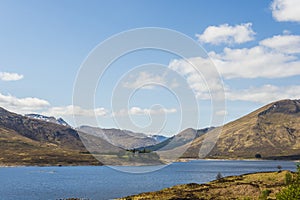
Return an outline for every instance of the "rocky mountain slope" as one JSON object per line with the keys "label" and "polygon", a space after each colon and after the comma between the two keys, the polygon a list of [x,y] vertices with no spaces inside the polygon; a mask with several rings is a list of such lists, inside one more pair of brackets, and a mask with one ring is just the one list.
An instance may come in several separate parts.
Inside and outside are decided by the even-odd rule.
{"label": "rocky mountain slope", "polygon": [[42,120],[48,122],[50,122],[66,126],[70,126],[64,119],[60,118],[56,119],[55,117],[50,117],[38,114],[25,114],[25,116],[30,118]]}

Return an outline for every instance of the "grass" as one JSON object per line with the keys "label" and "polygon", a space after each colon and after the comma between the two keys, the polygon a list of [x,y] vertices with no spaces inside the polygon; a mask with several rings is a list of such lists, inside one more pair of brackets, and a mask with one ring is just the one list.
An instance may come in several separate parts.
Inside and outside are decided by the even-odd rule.
{"label": "grass", "polygon": [[165,199],[165,200],[186,199],[227,199],[276,199],[276,194],[282,190],[286,185],[285,181],[285,177],[287,173],[293,173],[288,171],[282,171],[280,172],[265,172],[248,174],[237,176],[231,176],[227,177],[204,184],[198,184],[194,183],[182,185],[178,185],[173,187],[164,189],[160,191],[154,192],[149,192],[131,196],[121,198],[121,200],[145,200],[152,199],[156,200]]}

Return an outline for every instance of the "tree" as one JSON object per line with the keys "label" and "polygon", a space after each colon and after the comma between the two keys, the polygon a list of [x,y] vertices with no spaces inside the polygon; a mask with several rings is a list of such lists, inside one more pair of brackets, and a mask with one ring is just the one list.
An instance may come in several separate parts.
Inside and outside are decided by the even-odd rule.
{"label": "tree", "polygon": [[288,171],[285,175],[285,184],[287,185],[291,184],[293,179],[292,178],[292,174],[289,172]]}
{"label": "tree", "polygon": [[262,158],[261,154],[257,154],[256,153],[255,158],[259,159]]}

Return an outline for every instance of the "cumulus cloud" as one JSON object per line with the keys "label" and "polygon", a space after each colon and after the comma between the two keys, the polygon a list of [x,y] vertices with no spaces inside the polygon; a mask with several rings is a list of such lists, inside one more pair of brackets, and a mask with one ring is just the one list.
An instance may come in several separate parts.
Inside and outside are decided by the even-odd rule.
{"label": "cumulus cloud", "polygon": [[260,87],[252,87],[247,89],[237,90],[228,90],[226,93],[226,98],[229,100],[234,100],[249,101],[263,103],[268,103],[279,100],[284,99],[299,99],[300,97],[300,86],[296,85],[288,86],[282,86],[282,87],[271,85],[264,85]]}
{"label": "cumulus cloud", "polygon": [[168,108],[151,109],[145,108],[136,107],[132,107],[129,109],[123,109],[113,114],[116,116],[136,115],[147,115],[151,114],[156,115],[167,114],[176,113],[177,111],[177,109],[173,108],[168,109]]}
{"label": "cumulus cloud", "polygon": [[5,95],[1,93],[0,94],[0,107],[2,107],[16,113],[22,114],[35,113],[42,113],[43,115],[60,117],[58,116],[71,116],[73,115],[89,117],[94,116],[94,112],[96,116],[104,116],[108,114],[107,110],[103,108],[89,109],[84,109],[78,106],[73,106],[73,105],[57,107],[51,107],[50,103],[48,101],[41,99],[33,97],[20,98],[10,95]]}
{"label": "cumulus cloud", "polygon": [[234,25],[236,26],[231,26],[227,24],[223,24],[218,26],[210,26],[206,28],[202,34],[196,34],[196,36],[200,42],[209,43],[216,45],[223,43],[226,44],[232,44],[236,43],[239,44],[250,41],[254,40],[254,37],[255,33],[252,29],[252,23],[244,23],[246,24]]}
{"label": "cumulus cloud", "polygon": [[42,109],[44,109],[50,106],[49,102],[45,100],[37,98],[31,97],[22,98],[18,98],[14,96],[10,95],[5,95],[0,93],[0,106],[11,111],[19,113],[24,113],[41,110]]}
{"label": "cumulus cloud", "polygon": [[16,81],[21,79],[25,76],[16,73],[2,72],[0,72],[0,80],[5,81]]}
{"label": "cumulus cloud", "polygon": [[278,21],[285,21],[300,22],[300,1],[298,0],[274,0],[271,5],[272,14],[274,19]]}
{"label": "cumulus cloud", "polygon": [[284,98],[300,98],[299,93],[293,91],[299,91],[300,88],[296,86],[280,87],[269,85],[265,85],[261,87],[244,89],[245,90],[235,90],[226,86],[223,87],[222,83],[218,77],[218,74],[211,73],[210,69],[215,67],[222,77],[227,80],[237,78],[243,79],[266,78],[283,78],[300,75],[300,61],[298,53],[300,53],[300,36],[296,35],[278,35],[261,41],[257,46],[246,48],[225,48],[221,53],[209,52],[210,58],[206,58],[196,57],[183,60],[174,60],[169,63],[169,67],[180,74],[184,75],[188,84],[194,91],[198,99],[212,99],[211,94],[217,92],[224,92],[224,87],[227,100],[238,100],[258,102],[262,102],[264,103]]}
{"label": "cumulus cloud", "polygon": [[216,70],[213,70],[214,66],[210,59],[199,57],[190,58],[185,60],[183,59],[179,59],[172,60],[169,64],[169,68],[175,71],[186,79],[186,81],[191,89],[193,90],[195,94],[198,99],[207,99],[211,98],[211,93],[223,92],[223,83],[222,83],[219,75]]}
{"label": "cumulus cloud", "polygon": [[96,115],[97,117],[102,116],[106,116],[108,113],[108,111],[104,108],[86,109],[82,108],[78,106],[68,105],[69,106],[56,107],[52,107],[43,113],[44,115],[55,116],[74,116],[72,115],[87,117],[92,117]]}
{"label": "cumulus cloud", "polygon": [[237,49],[225,48],[223,52],[218,54],[214,52],[209,53],[221,75],[226,79],[237,78],[279,78],[292,76],[296,75],[300,75],[300,62],[298,57],[293,55],[288,55],[284,53],[275,51],[272,50],[263,46],[254,46],[256,47],[249,48]]}
{"label": "cumulus cloud", "polygon": [[300,53],[300,36],[298,35],[277,35],[267,39],[261,41],[260,44],[264,46],[268,47],[280,52],[290,54]]}

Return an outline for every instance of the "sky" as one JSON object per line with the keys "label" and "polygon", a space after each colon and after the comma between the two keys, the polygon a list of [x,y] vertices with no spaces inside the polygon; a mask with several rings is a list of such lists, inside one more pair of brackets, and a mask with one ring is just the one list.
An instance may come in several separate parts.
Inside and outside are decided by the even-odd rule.
{"label": "sky", "polygon": [[[212,116],[219,116],[225,123],[236,119],[266,104],[283,99],[300,99],[300,0],[281,0],[263,1],[259,0],[243,1],[192,0],[186,1],[172,0],[158,1],[134,0],[130,1],[112,0],[103,1],[63,0],[42,1],[32,0],[18,1],[12,0],[6,1],[0,0],[0,106],[14,112],[22,114],[35,113],[64,118],[67,122],[76,127],[84,124],[106,128],[117,128],[152,134],[158,133],[170,136],[185,128],[200,128],[222,125],[221,120],[215,123]],[[131,52],[122,56],[110,65],[103,75],[99,78],[93,98],[94,104],[93,108],[73,104],[74,98],[73,94],[79,72],[84,62],[98,45],[117,34],[133,29],[140,29],[146,27],[155,27],[178,32],[190,38],[206,51],[207,59],[200,56],[184,58],[162,50],[147,49]],[[218,92],[224,93],[224,108],[215,110],[212,98]],[[209,72],[203,77],[196,72],[192,65],[202,70],[215,68],[219,76],[210,76]],[[127,93],[131,95],[127,100],[118,94]],[[119,46],[106,49],[113,52]],[[155,85],[142,85],[152,81]],[[107,55],[97,55],[100,60]],[[87,84],[91,81],[87,78]],[[208,87],[207,82],[212,83]]]}

